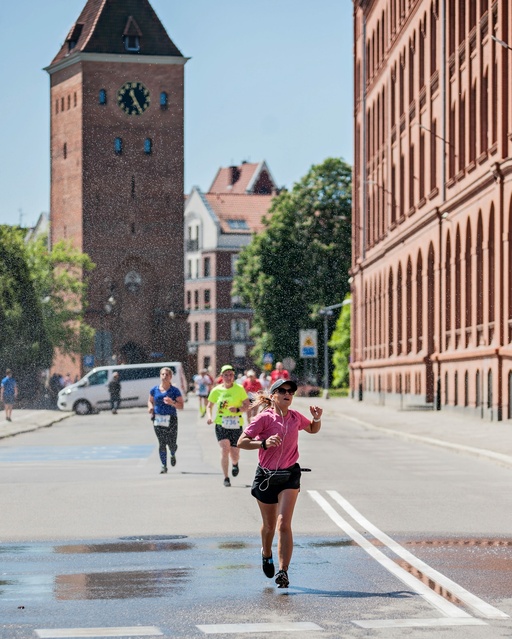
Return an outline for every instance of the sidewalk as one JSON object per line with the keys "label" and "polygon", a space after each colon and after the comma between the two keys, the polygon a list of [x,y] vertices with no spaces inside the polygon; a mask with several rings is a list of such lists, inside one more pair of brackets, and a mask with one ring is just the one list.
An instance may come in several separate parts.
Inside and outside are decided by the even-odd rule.
{"label": "sidewalk", "polygon": [[512,468],[512,420],[490,422],[482,420],[470,413],[466,415],[451,411],[447,409],[439,411],[401,411],[390,407],[373,405],[347,398],[298,398],[294,399],[294,406],[304,412],[310,404],[317,404],[323,408],[325,417],[335,417],[342,427],[344,422],[355,423],[365,428],[379,431],[395,437],[418,441],[451,449],[464,454],[469,454],[490,459]]}
{"label": "sidewalk", "polygon": [[14,409],[12,416],[13,421],[9,422],[5,420],[5,414],[2,410],[0,413],[0,439],[14,436],[19,434],[36,430],[42,428],[48,427],[75,414],[71,412],[63,412],[59,410],[46,410]]}

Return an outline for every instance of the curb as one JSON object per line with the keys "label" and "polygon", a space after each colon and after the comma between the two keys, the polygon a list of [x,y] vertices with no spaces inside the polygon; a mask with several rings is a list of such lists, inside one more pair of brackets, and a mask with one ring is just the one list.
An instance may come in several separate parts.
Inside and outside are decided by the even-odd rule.
{"label": "curb", "polygon": [[9,431],[11,432],[0,433],[0,439],[4,439],[17,436],[25,433],[32,432],[44,428],[48,428],[68,418],[75,413],[68,413],[70,414],[65,413],[61,416],[52,418],[52,420],[43,424],[37,425],[31,425],[16,431],[17,432]]}

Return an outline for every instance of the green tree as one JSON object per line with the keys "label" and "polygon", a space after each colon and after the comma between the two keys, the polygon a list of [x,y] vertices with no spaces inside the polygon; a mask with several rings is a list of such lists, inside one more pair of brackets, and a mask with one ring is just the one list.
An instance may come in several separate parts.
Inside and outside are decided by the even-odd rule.
{"label": "green tree", "polygon": [[23,233],[20,229],[6,226],[0,226],[0,371],[4,371],[7,367],[13,369],[18,379],[23,375],[32,376],[37,370],[48,367],[52,360],[53,350],[51,341],[45,328],[40,301],[34,288],[32,276],[27,259],[26,247],[23,241]]}
{"label": "green tree", "polygon": [[294,185],[291,191],[283,191],[273,201],[262,232],[241,252],[237,265],[234,290],[254,312],[252,335],[255,342],[253,355],[260,358],[265,351],[271,351],[278,360],[290,355],[296,359],[299,354],[299,329],[317,328],[322,336],[322,321],[318,314],[319,308],[339,302],[348,291],[348,271],[351,261],[351,167],[341,159],[329,158],[321,164],[312,167],[304,178]]}
{"label": "green tree", "polygon": [[[349,384],[349,375],[351,328],[351,307],[349,303],[342,307],[336,323],[336,326],[329,341],[329,346],[333,349],[332,360],[333,369],[332,380],[332,386],[335,388],[348,388]],[[348,302],[351,298],[348,294],[344,300]]]}
{"label": "green tree", "polygon": [[28,265],[32,274],[33,286],[42,308],[43,323],[53,349],[72,356],[84,354],[90,350],[95,330],[83,321],[86,306],[87,276],[95,267],[88,255],[84,254],[73,248],[71,244],[63,241],[56,243],[49,251],[47,236],[40,236],[27,243],[26,249]]}

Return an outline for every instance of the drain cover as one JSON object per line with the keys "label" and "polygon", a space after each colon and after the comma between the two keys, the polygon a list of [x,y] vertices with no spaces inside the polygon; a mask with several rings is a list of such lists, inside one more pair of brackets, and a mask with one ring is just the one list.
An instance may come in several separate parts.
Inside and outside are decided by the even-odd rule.
{"label": "drain cover", "polygon": [[184,535],[137,535],[133,536],[120,537],[119,539],[125,541],[149,541],[172,540],[184,539],[188,537]]}

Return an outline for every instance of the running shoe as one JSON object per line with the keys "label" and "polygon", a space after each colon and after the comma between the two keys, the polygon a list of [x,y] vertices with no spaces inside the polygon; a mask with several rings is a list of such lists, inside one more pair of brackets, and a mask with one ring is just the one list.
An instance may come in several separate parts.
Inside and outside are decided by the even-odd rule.
{"label": "running shoe", "polygon": [[166,466],[162,466],[160,473],[160,474],[164,474],[168,472],[168,470]]}
{"label": "running shoe", "polygon": [[287,571],[283,570],[279,570],[276,576],[275,581],[279,588],[288,588],[289,584],[289,580],[288,578]]}
{"label": "running shoe", "polygon": [[269,578],[273,578],[275,573],[275,569],[272,555],[272,553],[270,557],[265,557],[263,554],[263,548],[261,552],[262,558],[262,568],[265,575]]}
{"label": "running shoe", "polygon": [[173,454],[171,454],[170,459],[171,466],[174,467],[176,464],[176,456]]}
{"label": "running shoe", "polygon": [[224,486],[226,487],[230,487],[231,485],[231,483],[229,477],[226,477],[224,480]]}
{"label": "running shoe", "polygon": [[239,468],[238,464],[233,464],[232,469],[232,476],[234,477],[238,476],[239,472]]}

